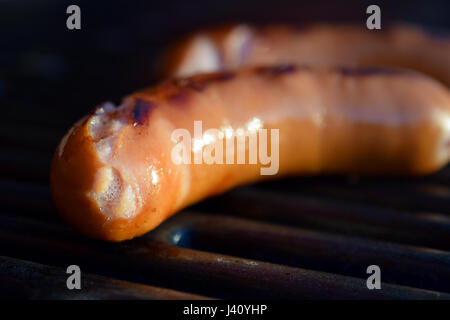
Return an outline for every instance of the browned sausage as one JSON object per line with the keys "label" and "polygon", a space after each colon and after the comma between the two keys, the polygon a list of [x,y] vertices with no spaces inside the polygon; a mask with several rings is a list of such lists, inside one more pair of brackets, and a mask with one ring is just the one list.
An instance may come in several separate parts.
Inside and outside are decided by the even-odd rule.
{"label": "browned sausage", "polygon": [[331,25],[325,24],[299,28],[289,26],[277,25],[262,27],[255,27],[241,24],[227,27],[213,29],[193,34],[170,50],[164,66],[164,75],[175,76],[186,76],[202,72],[210,72],[226,69],[267,64],[294,63],[312,66],[377,67],[393,67],[413,69],[427,74],[450,86],[450,36],[434,37],[414,26],[399,25],[376,31],[366,29],[364,25]]}
{"label": "browned sausage", "polygon": [[[185,79],[175,80],[132,94],[117,109],[110,104],[103,105],[74,125],[63,139],[54,157],[51,173],[51,189],[56,204],[63,217],[79,230],[90,237],[113,241],[129,239],[153,229],[172,214],[193,203],[241,184],[280,176],[334,173],[423,175],[436,171],[448,162],[450,145],[450,95],[448,89],[438,82],[418,73],[379,69],[317,69],[284,65],[276,67],[262,67],[238,71],[200,75]],[[226,162],[226,153],[211,164],[205,163],[206,156],[218,150],[221,142],[226,146],[233,146],[237,136],[257,134],[260,139],[262,129],[267,129],[267,140],[259,140],[257,148],[261,150],[263,141],[267,142],[267,153],[259,154],[256,163],[250,163],[250,141],[244,150],[245,164],[238,164],[238,151]],[[190,146],[187,139],[174,135],[175,129],[183,129],[193,137]],[[194,121],[202,120],[202,135],[194,137]],[[186,158],[178,152],[182,142],[189,146]],[[199,164],[193,163],[198,155],[203,162]],[[191,164],[178,161],[190,159]],[[218,129],[207,134],[206,129]]]}

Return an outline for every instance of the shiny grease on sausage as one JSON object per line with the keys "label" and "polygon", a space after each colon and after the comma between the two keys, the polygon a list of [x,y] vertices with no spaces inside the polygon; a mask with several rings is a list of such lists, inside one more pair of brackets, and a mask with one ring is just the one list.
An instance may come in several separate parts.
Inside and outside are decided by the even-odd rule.
{"label": "shiny grease on sausage", "polygon": [[[450,146],[450,95],[446,87],[434,80],[418,73],[385,69],[315,68],[290,65],[281,65],[274,67],[262,67],[200,75],[170,81],[132,94],[117,108],[109,104],[104,104],[74,125],[63,139],[54,157],[51,173],[51,189],[56,204],[64,219],[90,237],[112,241],[120,241],[144,234],[181,209],[206,197],[223,192],[235,186],[264,179],[290,175],[305,175],[335,173],[344,174],[422,175],[436,171],[448,162]],[[260,176],[261,164],[175,164],[170,157],[174,144],[170,135],[176,128],[184,128],[192,133],[194,121],[201,120],[204,128],[245,128],[250,120],[257,118],[263,129],[279,129],[279,170],[276,176]]]}

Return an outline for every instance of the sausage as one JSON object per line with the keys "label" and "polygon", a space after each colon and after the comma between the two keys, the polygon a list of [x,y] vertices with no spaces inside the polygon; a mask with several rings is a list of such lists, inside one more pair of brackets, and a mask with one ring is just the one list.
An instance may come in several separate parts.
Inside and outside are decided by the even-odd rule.
{"label": "sausage", "polygon": [[222,27],[195,33],[168,50],[162,67],[164,76],[188,76],[196,73],[217,71],[223,69],[232,69],[244,66],[253,66],[267,64],[292,63],[314,66],[375,67],[391,67],[412,69],[430,75],[450,87],[450,36],[428,34],[417,27],[402,25],[395,25],[385,30],[367,30],[365,26],[347,25],[333,25],[321,24],[300,28],[292,26],[274,25],[263,27],[255,27],[241,24],[232,26]]}
{"label": "sausage", "polygon": [[[50,179],[53,198],[64,219],[86,235],[103,240],[120,241],[144,234],[181,209],[200,200],[242,184],[290,175],[342,174],[423,175],[436,171],[448,162],[450,146],[450,94],[447,88],[438,82],[419,73],[386,69],[313,68],[291,65],[281,65],[197,75],[189,78],[167,80],[160,85],[137,92],[127,97],[120,106],[115,107],[109,103],[101,105],[74,125],[62,140],[54,155]],[[264,161],[250,162],[250,143],[243,148],[246,160],[239,165],[237,150],[229,161],[191,163],[183,161],[207,154],[206,148],[220,142],[233,148],[240,135],[249,140],[251,135],[263,129],[267,130],[267,141],[260,137],[256,148],[262,149],[265,140],[268,155],[273,156],[270,164],[259,155]],[[173,135],[177,129],[183,129],[192,137],[192,148],[174,158],[174,150],[190,140]],[[202,133],[196,136],[194,121],[202,121]],[[218,129],[207,135],[208,129]]]}

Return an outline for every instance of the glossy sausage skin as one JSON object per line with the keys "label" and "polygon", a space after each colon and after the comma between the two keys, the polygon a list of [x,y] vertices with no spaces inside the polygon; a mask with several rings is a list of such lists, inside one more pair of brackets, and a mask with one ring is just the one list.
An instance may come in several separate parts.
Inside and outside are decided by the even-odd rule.
{"label": "glossy sausage skin", "polygon": [[[144,234],[181,209],[204,198],[224,191],[241,184],[288,175],[310,175],[328,173],[342,173],[400,175],[422,175],[436,171],[448,162],[450,143],[450,94],[445,86],[418,73],[378,69],[315,69],[291,66],[247,68],[234,73],[227,72],[199,75],[185,79],[168,81],[158,86],[132,94],[117,108],[104,104],[75,124],[63,139],[55,154],[51,171],[51,188],[55,203],[65,220],[90,237],[112,241],[120,241]],[[279,129],[279,169],[276,175],[262,177],[259,164],[174,164],[171,154],[176,142],[170,137],[176,128],[185,128],[193,135],[193,121],[202,119],[203,131],[209,128],[250,130],[248,123],[256,119],[261,128]]]}
{"label": "glossy sausage skin", "polygon": [[387,27],[380,30],[368,30],[362,25],[339,25],[319,24],[301,28],[283,25],[276,25],[261,27],[255,27],[247,25],[237,25],[213,29],[193,34],[177,44],[167,52],[163,70],[165,76],[186,76],[202,72],[210,72],[247,66],[270,64],[291,63],[325,67],[341,66],[346,67],[391,67],[412,69],[430,75],[450,87],[450,36],[433,36],[413,26],[401,25]]}

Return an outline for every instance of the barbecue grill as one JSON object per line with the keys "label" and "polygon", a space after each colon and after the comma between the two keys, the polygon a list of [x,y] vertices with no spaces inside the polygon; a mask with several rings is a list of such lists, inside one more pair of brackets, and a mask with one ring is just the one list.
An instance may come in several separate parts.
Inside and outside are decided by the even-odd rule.
{"label": "barbecue grill", "polygon": [[[150,81],[142,79],[147,70],[136,69],[146,61],[145,50],[138,53],[126,51],[106,54],[104,46],[88,51],[73,51],[71,45],[58,49],[50,47],[51,56],[38,51],[5,65],[4,73],[16,84],[3,83],[0,76],[0,96],[7,107],[0,122],[0,277],[1,296],[9,298],[62,299],[183,299],[230,298],[335,299],[450,299],[450,167],[430,177],[414,178],[398,178],[324,177],[292,178],[237,188],[221,196],[209,199],[174,216],[153,231],[139,238],[121,243],[107,243],[83,238],[60,220],[52,204],[48,186],[49,168],[52,154],[59,140],[70,125],[86,111],[87,101],[100,101],[114,92],[114,99]],[[82,290],[68,290],[66,286],[66,267],[77,264],[82,270]],[[381,271],[381,290],[369,290],[365,282],[369,276],[366,271],[369,265],[378,265]],[[100,82],[113,76],[111,65],[127,60],[115,70],[120,74],[136,70],[137,79]],[[64,34],[78,44],[79,36]],[[15,52],[4,52],[5,61]],[[51,29],[53,21],[39,31]],[[94,90],[87,84],[86,80],[96,84]]]}
{"label": "barbecue grill", "polygon": [[[2,135],[8,150],[3,150],[2,168],[0,230],[0,281],[8,293],[33,298],[199,298],[312,298],[373,299],[410,298],[441,299],[450,297],[450,233],[448,168],[432,177],[409,179],[364,179],[333,177],[287,179],[239,188],[190,208],[168,220],[155,230],[140,238],[117,244],[85,239],[60,221],[51,203],[48,187],[41,177],[47,175],[49,160],[35,161],[50,155],[32,151],[26,145],[44,145],[42,135],[34,138]],[[67,290],[65,267],[76,264],[82,269],[83,290],[76,292]],[[366,285],[368,265],[377,265],[381,268],[382,290],[369,290]],[[28,179],[13,178],[17,172],[25,172]]]}

